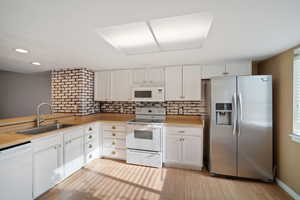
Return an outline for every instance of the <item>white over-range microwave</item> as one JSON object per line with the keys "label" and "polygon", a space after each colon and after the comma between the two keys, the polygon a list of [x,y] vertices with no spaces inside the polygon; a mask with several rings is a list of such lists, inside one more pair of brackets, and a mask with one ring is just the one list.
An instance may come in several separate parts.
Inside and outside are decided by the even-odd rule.
{"label": "white over-range microwave", "polygon": [[135,101],[164,101],[164,88],[162,87],[140,87],[136,88],[133,88],[132,91],[132,100]]}

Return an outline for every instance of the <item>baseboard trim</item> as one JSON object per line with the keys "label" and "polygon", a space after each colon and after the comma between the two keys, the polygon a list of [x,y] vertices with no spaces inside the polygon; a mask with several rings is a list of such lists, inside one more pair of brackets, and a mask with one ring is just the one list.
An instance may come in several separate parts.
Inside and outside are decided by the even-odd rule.
{"label": "baseboard trim", "polygon": [[277,177],[276,181],[277,185],[289,194],[292,198],[296,200],[300,200],[300,195],[296,193],[296,192],[283,182],[279,179]]}
{"label": "baseboard trim", "polygon": [[166,167],[182,168],[184,169],[199,170],[201,171],[203,168],[203,166],[200,166],[190,165],[178,163],[169,162],[167,163],[163,163],[163,166]]}

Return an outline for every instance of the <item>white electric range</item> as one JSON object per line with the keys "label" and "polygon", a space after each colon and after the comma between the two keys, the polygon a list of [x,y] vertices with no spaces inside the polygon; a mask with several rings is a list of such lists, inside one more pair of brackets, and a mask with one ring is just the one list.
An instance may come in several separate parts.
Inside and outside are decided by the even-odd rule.
{"label": "white electric range", "polygon": [[135,112],[136,118],[128,121],[128,126],[126,138],[127,154],[127,163],[130,163],[140,165],[156,167],[162,167],[162,143],[163,123],[166,118],[166,112],[165,108],[159,107],[137,107]]}

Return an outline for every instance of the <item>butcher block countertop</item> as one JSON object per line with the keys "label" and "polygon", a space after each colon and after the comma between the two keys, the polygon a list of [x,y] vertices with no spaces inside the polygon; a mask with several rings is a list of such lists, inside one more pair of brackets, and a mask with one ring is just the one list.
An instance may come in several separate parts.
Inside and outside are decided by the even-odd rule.
{"label": "butcher block countertop", "polygon": [[[50,135],[56,133],[62,129],[52,131],[40,134],[34,135],[27,135],[16,133],[17,130],[29,129],[35,126],[36,116],[29,116],[25,117],[15,118],[0,120],[0,149],[30,141],[34,139]],[[84,116],[75,116],[71,114],[59,113],[41,116],[43,119],[47,119],[48,123],[54,123],[53,119],[54,120],[64,124],[81,125],[93,122],[105,122],[118,123],[125,122],[135,117],[131,114],[123,114],[101,113]],[[204,127],[204,120],[199,116],[188,116],[168,115],[165,123],[163,124],[166,126],[176,126],[199,127]],[[67,127],[63,130],[68,129]]]}

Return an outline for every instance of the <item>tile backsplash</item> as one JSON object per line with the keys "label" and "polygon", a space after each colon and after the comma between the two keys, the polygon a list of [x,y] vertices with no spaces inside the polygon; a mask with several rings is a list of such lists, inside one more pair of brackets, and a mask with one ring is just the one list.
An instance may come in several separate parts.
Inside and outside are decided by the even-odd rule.
{"label": "tile backsplash", "polygon": [[[165,107],[168,115],[206,115],[208,112],[208,105],[206,99],[199,101],[177,101],[155,102],[144,102],[118,101],[96,102],[94,100],[94,72],[85,68],[69,68],[71,69],[55,70],[51,71],[51,88],[52,104],[54,112],[73,113],[79,115],[86,115],[100,112],[107,113],[135,114],[135,107],[150,106]],[[202,97],[206,97],[205,88],[202,89]],[[202,86],[206,85],[205,80]]]}
{"label": "tile backsplash", "polygon": [[107,113],[115,113],[130,114],[134,114],[135,112],[135,107],[148,106],[150,106],[165,107],[168,115],[206,115],[208,111],[208,107],[207,103],[204,99],[203,101],[177,101],[155,102],[124,102],[116,101],[100,102],[100,112]]}
{"label": "tile backsplash", "polygon": [[92,114],[100,111],[100,106],[99,102],[94,102],[94,72],[85,68],[69,68],[71,69],[55,70],[51,71],[51,89],[52,105],[54,112],[74,113],[79,115],[83,115]]}

